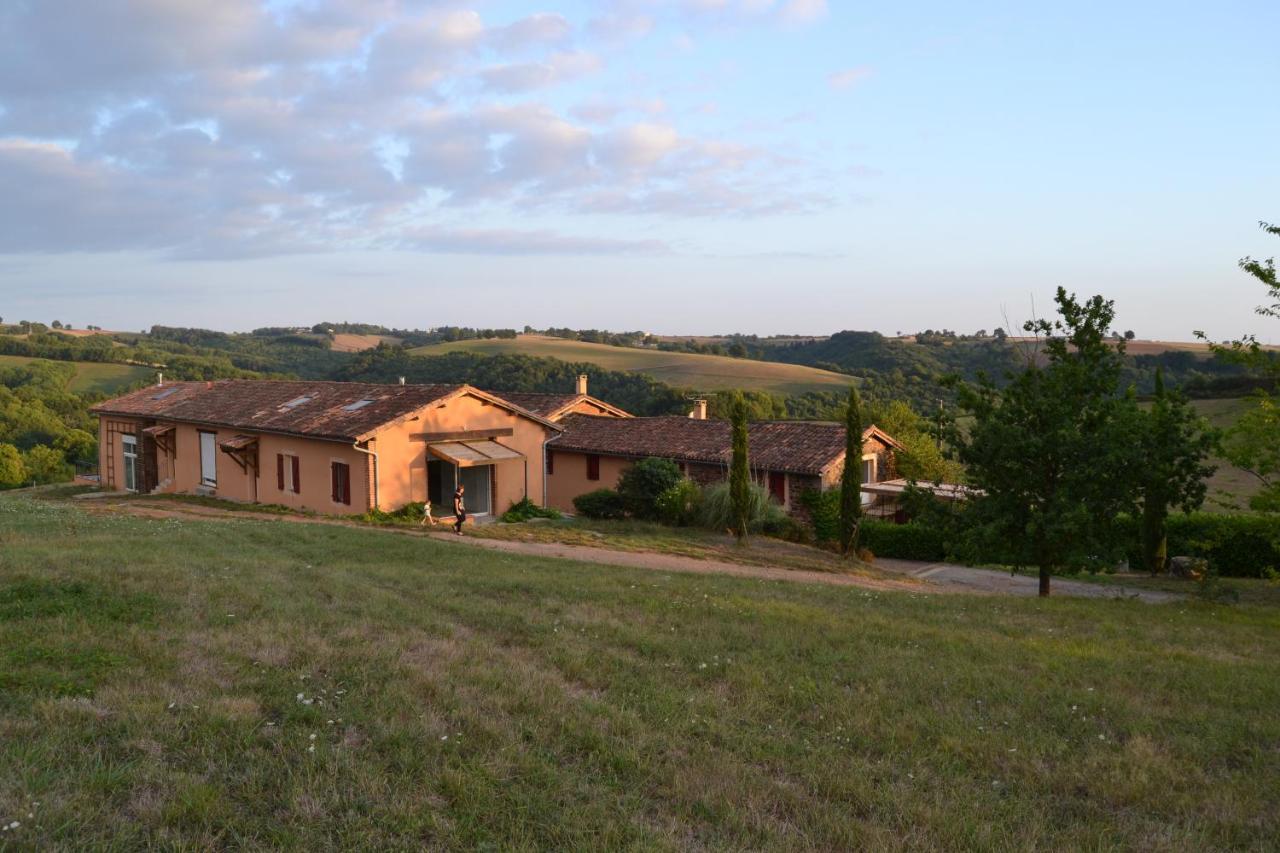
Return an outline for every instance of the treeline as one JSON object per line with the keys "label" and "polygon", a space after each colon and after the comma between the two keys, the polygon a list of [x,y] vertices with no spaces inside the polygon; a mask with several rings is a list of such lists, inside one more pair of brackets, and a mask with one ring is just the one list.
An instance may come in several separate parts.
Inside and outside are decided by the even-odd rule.
{"label": "treeline", "polygon": [[[310,331],[314,334],[325,336],[329,341],[337,334],[373,335],[396,338],[407,347],[425,346],[436,343],[478,339],[513,338],[518,334],[514,328],[481,328],[454,326],[441,326],[428,329],[400,329],[371,324],[343,322],[339,323],[321,322],[312,326]],[[285,335],[298,330],[278,330]],[[272,329],[262,329],[254,332],[270,333]]]}
{"label": "treeline", "polygon": [[49,362],[32,362],[25,365],[0,368],[0,489],[64,481],[72,477],[77,467],[91,468],[97,461],[96,423],[87,411],[92,399],[71,393],[67,385],[75,373],[74,365]]}
{"label": "treeline", "polygon": [[593,364],[565,362],[555,359],[512,354],[483,355],[465,352],[448,353],[436,356],[413,356],[403,347],[383,346],[354,355],[352,360],[335,378],[346,381],[395,382],[402,376],[410,383],[465,383],[496,392],[572,393],[577,375],[585,373],[590,376],[590,390],[593,395],[633,413],[647,415],[688,413],[691,404],[682,392],[642,374],[604,370]]}

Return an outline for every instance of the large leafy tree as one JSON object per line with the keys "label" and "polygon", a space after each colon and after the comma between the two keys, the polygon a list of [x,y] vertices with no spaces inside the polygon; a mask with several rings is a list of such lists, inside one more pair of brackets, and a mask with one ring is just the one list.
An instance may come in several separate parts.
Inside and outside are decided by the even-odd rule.
{"label": "large leafy tree", "polygon": [[1156,371],[1154,399],[1150,410],[1142,414],[1141,435],[1141,464],[1137,469],[1136,485],[1141,505],[1143,558],[1146,567],[1153,575],[1163,571],[1167,561],[1167,520],[1172,507],[1188,513],[1200,507],[1206,495],[1206,479],[1215,469],[1204,462],[1215,445],[1215,435],[1191,407],[1183,394],[1165,389],[1162,369]]}
{"label": "large leafy tree", "polygon": [[845,414],[846,442],[844,463],[841,478],[839,531],[842,553],[847,554],[856,547],[862,513],[861,500],[862,470],[862,423],[859,398],[856,389],[850,386]]}
{"label": "large leafy tree", "polygon": [[[1225,434],[1224,455],[1232,464],[1253,474],[1260,482],[1261,490],[1249,500],[1251,508],[1259,511],[1280,512],[1280,404],[1272,392],[1264,389],[1255,393],[1253,406]],[[1270,381],[1272,386],[1280,382],[1280,359],[1275,352],[1265,349],[1252,334],[1225,345],[1212,345],[1214,352],[1220,359],[1245,365],[1254,373]],[[1271,303],[1258,306],[1254,312],[1261,316],[1280,319],[1280,280],[1277,273],[1275,258],[1262,260],[1246,257],[1239,261],[1240,268],[1262,284]],[[1260,221],[1259,226],[1270,235],[1280,236],[1280,226]],[[1198,337],[1205,338],[1203,332],[1197,332]]]}
{"label": "large leafy tree", "polygon": [[735,397],[731,408],[732,452],[729,483],[732,520],[732,529],[740,542],[748,536],[751,513],[751,484],[748,454],[748,409],[745,401],[740,395]]}
{"label": "large leafy tree", "polygon": [[957,385],[958,406],[973,419],[968,430],[953,429],[951,439],[967,471],[970,485],[979,490],[971,507],[979,536],[995,543],[1018,564],[1038,567],[1040,595],[1050,594],[1050,577],[1059,570],[1089,566],[1117,557],[1122,543],[1114,518],[1132,505],[1137,423],[1134,398],[1119,391],[1125,344],[1106,340],[1114,315],[1113,303],[1097,295],[1083,303],[1059,287],[1056,296],[1059,318],[1026,322],[1024,330],[1043,340],[1043,351],[1018,371],[1008,371],[1003,389],[983,375],[975,383]]}

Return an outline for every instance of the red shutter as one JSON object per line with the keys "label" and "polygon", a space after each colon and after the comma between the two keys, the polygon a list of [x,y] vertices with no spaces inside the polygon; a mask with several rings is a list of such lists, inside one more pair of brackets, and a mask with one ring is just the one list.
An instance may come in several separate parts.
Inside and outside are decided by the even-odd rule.
{"label": "red shutter", "polygon": [[340,480],[340,472],[341,464],[336,462],[331,462],[331,500],[336,503],[341,502],[341,496],[342,490]]}
{"label": "red shutter", "polygon": [[598,481],[600,478],[600,457],[594,453],[587,456],[587,479],[591,481]]}
{"label": "red shutter", "polygon": [[278,490],[283,493],[284,490],[284,454],[277,454],[277,480]]}
{"label": "red shutter", "polygon": [[549,476],[554,474],[554,451],[548,448],[546,456],[546,472]]}
{"label": "red shutter", "polygon": [[298,456],[291,456],[293,487],[294,494],[300,493],[300,461]]}
{"label": "red shutter", "polygon": [[351,505],[351,493],[350,489],[351,483],[350,469],[349,465],[343,463],[340,465],[342,474],[342,494],[341,499],[343,504]]}

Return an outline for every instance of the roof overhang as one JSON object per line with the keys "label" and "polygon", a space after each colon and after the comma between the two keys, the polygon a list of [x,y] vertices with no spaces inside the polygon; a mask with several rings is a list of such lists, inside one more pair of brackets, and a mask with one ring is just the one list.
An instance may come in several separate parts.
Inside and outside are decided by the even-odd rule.
{"label": "roof overhang", "polygon": [[428,451],[432,455],[461,467],[487,465],[510,460],[522,460],[526,458],[524,454],[490,439],[439,442],[428,445]]}
{"label": "roof overhang", "polygon": [[406,421],[418,415],[422,410],[431,406],[441,406],[461,396],[470,396],[534,421],[547,428],[556,432],[562,432],[564,428],[550,420],[509,402],[497,396],[468,385],[462,385],[452,392],[419,407],[396,418],[389,420],[362,434],[353,438],[356,443],[367,441],[389,427]]}

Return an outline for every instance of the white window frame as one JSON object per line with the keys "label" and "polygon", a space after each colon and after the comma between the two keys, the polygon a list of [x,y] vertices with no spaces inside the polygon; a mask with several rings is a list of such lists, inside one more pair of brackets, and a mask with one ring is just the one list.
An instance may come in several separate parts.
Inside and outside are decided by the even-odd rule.
{"label": "white window frame", "polygon": [[[121,438],[122,446],[122,476],[124,480],[124,487],[127,492],[138,492],[137,462],[139,457],[137,436],[130,434],[122,434]],[[132,479],[132,486],[129,485]]]}
{"label": "white window frame", "polygon": [[[200,469],[200,482],[202,486],[217,488],[217,459],[219,451],[217,444],[217,433],[210,431],[201,430],[197,432],[198,440],[198,452]],[[207,477],[204,464],[205,460],[204,445],[207,436],[212,443],[212,453],[210,457],[212,466],[212,479]]]}

